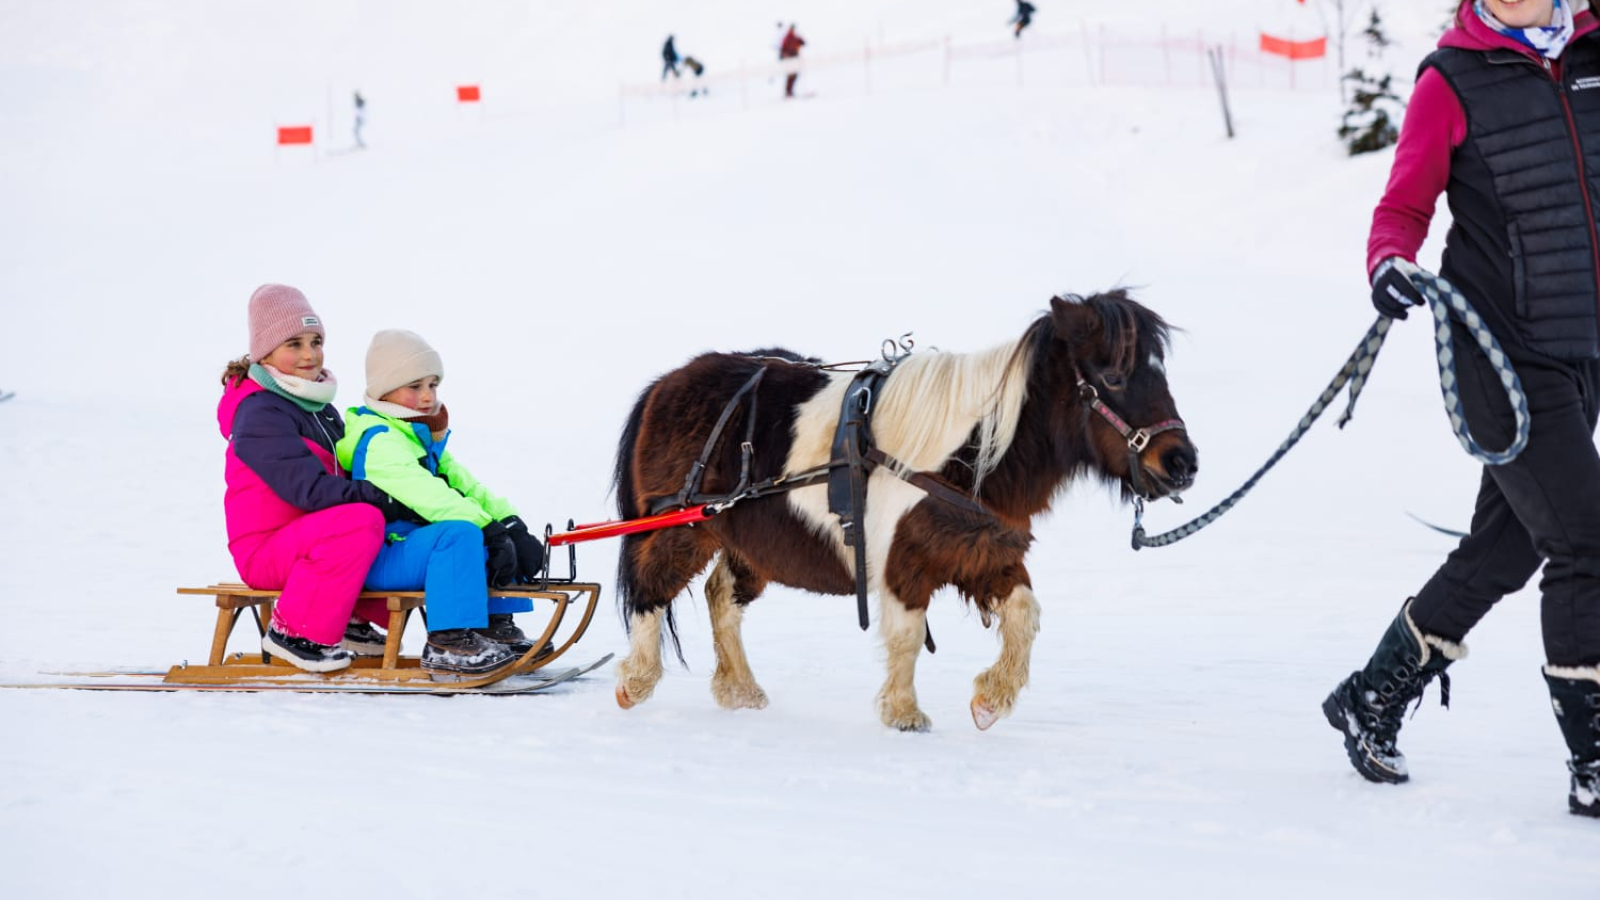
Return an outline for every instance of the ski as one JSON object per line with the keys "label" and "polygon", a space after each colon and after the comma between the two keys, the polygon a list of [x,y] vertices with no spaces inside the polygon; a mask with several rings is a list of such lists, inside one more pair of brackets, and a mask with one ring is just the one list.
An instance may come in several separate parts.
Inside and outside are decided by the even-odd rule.
{"label": "ski", "polygon": [[539,692],[579,677],[580,669],[570,668],[546,675],[525,675],[511,676],[486,685],[474,687],[451,682],[403,683],[289,681],[275,682],[188,683],[147,680],[137,681],[115,681],[109,676],[101,681],[3,684],[0,689],[45,689],[136,692],[180,692],[187,691],[243,693],[330,693],[388,695],[421,694],[440,696],[471,694],[513,695]]}
{"label": "ski", "polygon": [[0,689],[62,689],[153,692],[190,690],[232,692],[275,692],[388,694],[427,694],[439,696],[480,693],[493,694],[533,693],[582,677],[612,660],[615,654],[610,653],[583,666],[508,675],[487,683],[480,678],[457,681],[414,681],[402,682],[291,680],[302,676],[290,675],[275,681],[252,681],[247,678],[227,683],[197,683],[153,681],[169,675],[169,670],[118,669],[97,671],[53,671],[40,674],[69,678],[92,679],[88,681],[0,684]]}

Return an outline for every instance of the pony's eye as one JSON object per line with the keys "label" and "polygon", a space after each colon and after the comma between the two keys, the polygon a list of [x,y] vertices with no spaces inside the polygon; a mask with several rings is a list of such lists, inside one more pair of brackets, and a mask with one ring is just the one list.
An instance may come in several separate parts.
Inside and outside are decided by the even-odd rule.
{"label": "pony's eye", "polygon": [[1121,374],[1113,372],[1109,372],[1102,375],[1102,381],[1108,388],[1115,389],[1119,389],[1124,386],[1125,380]]}

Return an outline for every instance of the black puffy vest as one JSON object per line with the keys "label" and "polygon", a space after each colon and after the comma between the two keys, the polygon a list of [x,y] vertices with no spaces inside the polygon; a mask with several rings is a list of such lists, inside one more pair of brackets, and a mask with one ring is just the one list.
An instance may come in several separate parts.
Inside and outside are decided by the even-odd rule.
{"label": "black puffy vest", "polygon": [[1447,198],[1454,220],[1448,235],[1440,273],[1463,290],[1503,343],[1562,360],[1592,359],[1600,355],[1596,321],[1600,318],[1600,252],[1595,215],[1600,214],[1600,37],[1594,33],[1572,43],[1562,55],[1562,82],[1558,84],[1542,65],[1510,49],[1482,52],[1446,48],[1435,51],[1422,64],[1440,71],[1459,99],[1466,115],[1467,139],[1453,152]]}

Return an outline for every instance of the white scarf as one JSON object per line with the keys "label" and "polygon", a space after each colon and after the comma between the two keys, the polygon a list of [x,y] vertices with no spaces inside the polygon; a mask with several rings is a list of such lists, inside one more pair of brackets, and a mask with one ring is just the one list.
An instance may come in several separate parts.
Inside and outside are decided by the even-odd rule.
{"label": "white scarf", "polygon": [[396,403],[380,400],[367,395],[364,398],[364,405],[373,411],[390,417],[402,420],[425,417],[425,413]]}
{"label": "white scarf", "polygon": [[282,391],[295,397],[311,402],[322,404],[332,403],[337,391],[337,380],[331,371],[324,368],[315,382],[296,376],[286,374],[267,364],[261,363],[262,368],[266,370]]}

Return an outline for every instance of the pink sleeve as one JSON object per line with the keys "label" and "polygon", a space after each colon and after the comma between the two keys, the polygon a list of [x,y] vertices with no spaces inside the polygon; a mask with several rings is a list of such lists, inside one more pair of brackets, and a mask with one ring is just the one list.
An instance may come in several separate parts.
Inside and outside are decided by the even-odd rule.
{"label": "pink sleeve", "polygon": [[1420,76],[1405,115],[1387,187],[1375,211],[1368,242],[1367,269],[1369,276],[1381,261],[1394,255],[1413,262],[1426,237],[1437,199],[1448,185],[1452,152],[1466,137],[1466,116],[1453,90],[1438,71],[1430,67]]}

